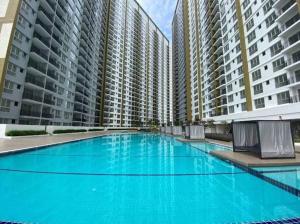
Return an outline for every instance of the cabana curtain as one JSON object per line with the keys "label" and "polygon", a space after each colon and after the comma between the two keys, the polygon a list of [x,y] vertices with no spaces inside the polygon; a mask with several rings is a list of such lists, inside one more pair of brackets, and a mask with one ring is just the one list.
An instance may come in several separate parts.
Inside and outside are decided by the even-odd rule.
{"label": "cabana curtain", "polygon": [[247,150],[247,148],[252,147],[254,147],[258,145],[258,136],[257,127],[256,123],[235,123],[234,127],[233,125],[234,138],[234,142],[236,147],[240,149],[238,150]]}
{"label": "cabana curtain", "polygon": [[205,139],[205,135],[204,126],[197,125],[194,125],[190,126],[189,130],[190,132],[190,138],[193,139]]}
{"label": "cabana curtain", "polygon": [[290,122],[272,122],[268,121],[266,122],[262,121],[260,122],[259,123],[260,137],[262,152],[262,157],[293,157],[294,155],[294,147],[291,130]]}

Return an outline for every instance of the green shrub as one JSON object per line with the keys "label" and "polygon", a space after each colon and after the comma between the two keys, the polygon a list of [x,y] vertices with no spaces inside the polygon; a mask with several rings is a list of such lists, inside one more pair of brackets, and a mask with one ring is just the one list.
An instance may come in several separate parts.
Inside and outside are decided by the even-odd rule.
{"label": "green shrub", "polygon": [[8,131],[6,134],[6,136],[23,136],[38,135],[44,135],[49,134],[45,131],[43,131],[37,130],[39,131],[31,130],[11,130],[13,131]]}
{"label": "green shrub", "polygon": [[74,133],[85,132],[88,130],[84,129],[68,129],[64,130],[55,130],[54,129],[53,134],[59,134],[70,133]]}
{"label": "green shrub", "polygon": [[90,132],[97,131],[103,131],[105,129],[89,129],[88,131]]}

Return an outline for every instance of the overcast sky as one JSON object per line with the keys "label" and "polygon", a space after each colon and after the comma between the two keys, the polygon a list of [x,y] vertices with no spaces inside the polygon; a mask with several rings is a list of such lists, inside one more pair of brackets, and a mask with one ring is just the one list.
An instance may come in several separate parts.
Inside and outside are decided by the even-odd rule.
{"label": "overcast sky", "polygon": [[177,0],[137,0],[141,5],[143,8],[150,16],[153,20],[167,37],[171,42],[172,35],[171,28],[171,26],[174,11],[176,6]]}

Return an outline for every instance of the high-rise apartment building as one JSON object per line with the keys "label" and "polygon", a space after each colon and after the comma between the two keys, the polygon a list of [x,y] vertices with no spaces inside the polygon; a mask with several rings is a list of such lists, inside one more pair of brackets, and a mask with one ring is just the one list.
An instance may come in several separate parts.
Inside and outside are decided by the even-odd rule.
{"label": "high-rise apartment building", "polygon": [[0,74],[1,80],[0,97],[0,123],[9,123],[44,125],[105,126],[140,126],[152,123],[162,124],[171,119],[169,112],[170,83],[169,52],[169,42],[162,33],[135,0],[18,0],[14,1],[2,0],[0,4]]}
{"label": "high-rise apartment building", "polygon": [[[174,104],[176,112],[173,119],[183,121],[194,121],[199,119],[222,121],[229,121],[239,119],[293,119],[299,117],[300,113],[300,38],[300,27],[299,1],[293,0],[286,1],[280,0],[188,0],[184,2],[179,0],[175,13],[173,23],[173,39],[182,41],[173,41],[173,49],[181,48],[180,43],[187,42],[183,38],[187,38],[189,44],[184,50],[190,53],[177,56],[173,63],[174,86],[177,99]],[[182,109],[177,105],[186,105],[186,99],[190,99],[191,118],[184,111],[189,111],[186,107]],[[187,77],[190,87],[181,92],[182,81],[181,77]],[[187,35],[181,34],[175,31],[184,24],[188,24]],[[184,118],[177,115],[185,113]],[[178,74],[180,70],[187,74]],[[181,63],[188,60],[189,64]]]}
{"label": "high-rise apartment building", "polygon": [[105,69],[104,79],[102,108],[103,112],[103,126],[142,126],[151,123],[163,124],[170,120],[170,106],[169,102],[170,92],[170,84],[169,43],[167,39],[136,1],[132,0],[115,0],[110,2],[108,24],[108,36],[106,44],[106,56],[104,65]]}

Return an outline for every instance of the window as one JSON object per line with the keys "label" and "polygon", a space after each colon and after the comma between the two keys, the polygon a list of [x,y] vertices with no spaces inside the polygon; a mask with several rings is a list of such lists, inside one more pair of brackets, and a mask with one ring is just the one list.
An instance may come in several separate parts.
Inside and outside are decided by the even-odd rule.
{"label": "window", "polygon": [[251,55],[255,53],[256,51],[257,53],[258,48],[257,47],[257,43],[253,44],[251,47],[250,45],[249,52],[250,56]]}
{"label": "window", "polygon": [[251,68],[253,68],[259,65],[260,61],[259,60],[259,56],[258,56],[254,57],[254,58],[250,60]]}
{"label": "window", "polygon": [[235,42],[238,42],[240,40],[240,36],[238,32],[235,36]]}
{"label": "window", "polygon": [[245,98],[245,90],[241,90],[243,91],[240,91],[240,98],[243,99]]}
{"label": "window", "polygon": [[233,102],[234,98],[233,99],[233,94],[232,94],[228,96],[228,102],[230,102],[228,103]]}
{"label": "window", "polygon": [[228,63],[225,68],[226,70],[227,73],[231,68],[231,67],[230,63]]}
{"label": "window", "polygon": [[253,17],[246,25],[247,31],[248,31],[254,26],[254,22]]}
{"label": "window", "polygon": [[248,37],[248,43],[250,43],[256,38],[256,34],[254,29],[248,36],[247,39]]}
{"label": "window", "polygon": [[299,32],[295,34],[288,39],[289,43],[289,45],[291,45],[295,43],[299,40],[300,40],[300,32]]}
{"label": "window", "polygon": [[226,56],[225,54],[225,63],[229,61],[230,59],[230,55],[229,52]]}
{"label": "window", "polygon": [[226,76],[227,82],[231,81],[232,80],[232,76],[231,73]]}
{"label": "window", "polygon": [[13,93],[14,85],[14,83],[13,82],[9,80],[5,80],[4,87],[4,92],[12,94],[10,93]]}
{"label": "window", "polygon": [[238,73],[239,75],[243,74],[243,67],[241,65],[238,69]]}
{"label": "window", "polygon": [[13,46],[12,47],[11,52],[11,56],[16,59],[20,58],[19,57],[20,51],[17,47]]}
{"label": "window", "polygon": [[252,73],[252,77],[253,81],[255,81],[261,78],[261,70],[259,70],[261,69],[257,70]]}
{"label": "window", "polygon": [[284,68],[285,66],[286,68],[286,63],[284,59],[284,57],[283,57],[281,58],[280,58],[272,63],[273,65],[273,71],[275,72],[280,70]]}
{"label": "window", "polygon": [[229,49],[229,44],[228,44],[226,45],[225,45],[224,49],[224,53],[226,53]]}
{"label": "window", "polygon": [[289,91],[287,91],[277,94],[277,101],[278,105],[290,103],[290,96]]}
{"label": "window", "polygon": [[233,90],[232,85],[233,84],[231,84],[227,86],[227,91],[230,92]]}
{"label": "window", "polygon": [[8,66],[7,73],[11,75],[16,75],[17,70],[17,66],[13,64],[10,62],[9,61]]}
{"label": "window", "polygon": [[243,7],[245,10],[250,3],[250,0],[245,0],[242,5],[243,5]]}
{"label": "window", "polygon": [[255,95],[259,94],[263,92],[263,86],[260,82],[260,84],[258,84],[253,87],[254,91],[254,95]]}
{"label": "window", "polygon": [[271,55],[272,57],[276,55],[282,51],[283,49],[283,47],[280,40],[279,42],[278,42],[272,46],[271,45],[270,51],[271,49]]}
{"label": "window", "polygon": [[242,103],[241,106],[242,107],[242,111],[246,111],[247,109],[246,103]]}
{"label": "window", "polygon": [[275,78],[275,84],[276,88],[281,88],[279,87],[285,86],[289,84],[287,77],[287,74],[282,74],[284,75],[281,75]]}
{"label": "window", "polygon": [[239,53],[241,50],[240,44],[239,43],[236,47],[236,53]]}
{"label": "window", "polygon": [[234,113],[234,106],[229,106],[229,113]]}
{"label": "window", "polygon": [[267,14],[271,9],[274,3],[274,1],[273,0],[269,0],[263,7],[264,14]]}
{"label": "window", "polygon": [[279,28],[278,27],[277,25],[276,27],[275,27],[270,31],[268,32],[268,36],[269,42],[270,42],[276,38],[277,38],[280,32]]}
{"label": "window", "polygon": [[246,20],[252,15],[252,11],[251,7],[245,12],[244,16],[245,14],[245,20]]}
{"label": "window", "polygon": [[257,99],[253,102],[255,102],[255,105],[256,109],[264,108],[265,107],[265,103],[264,98],[261,98]]}
{"label": "window", "polygon": [[0,111],[5,112],[9,112],[10,110],[10,108],[11,100],[5,99],[6,98],[1,98],[0,101]]}
{"label": "window", "polygon": [[267,16],[266,23],[267,28],[271,26],[275,21],[277,17],[275,13],[274,11],[268,18]]}
{"label": "window", "polygon": [[239,85],[240,87],[244,86],[244,79],[242,77],[239,81]]}

